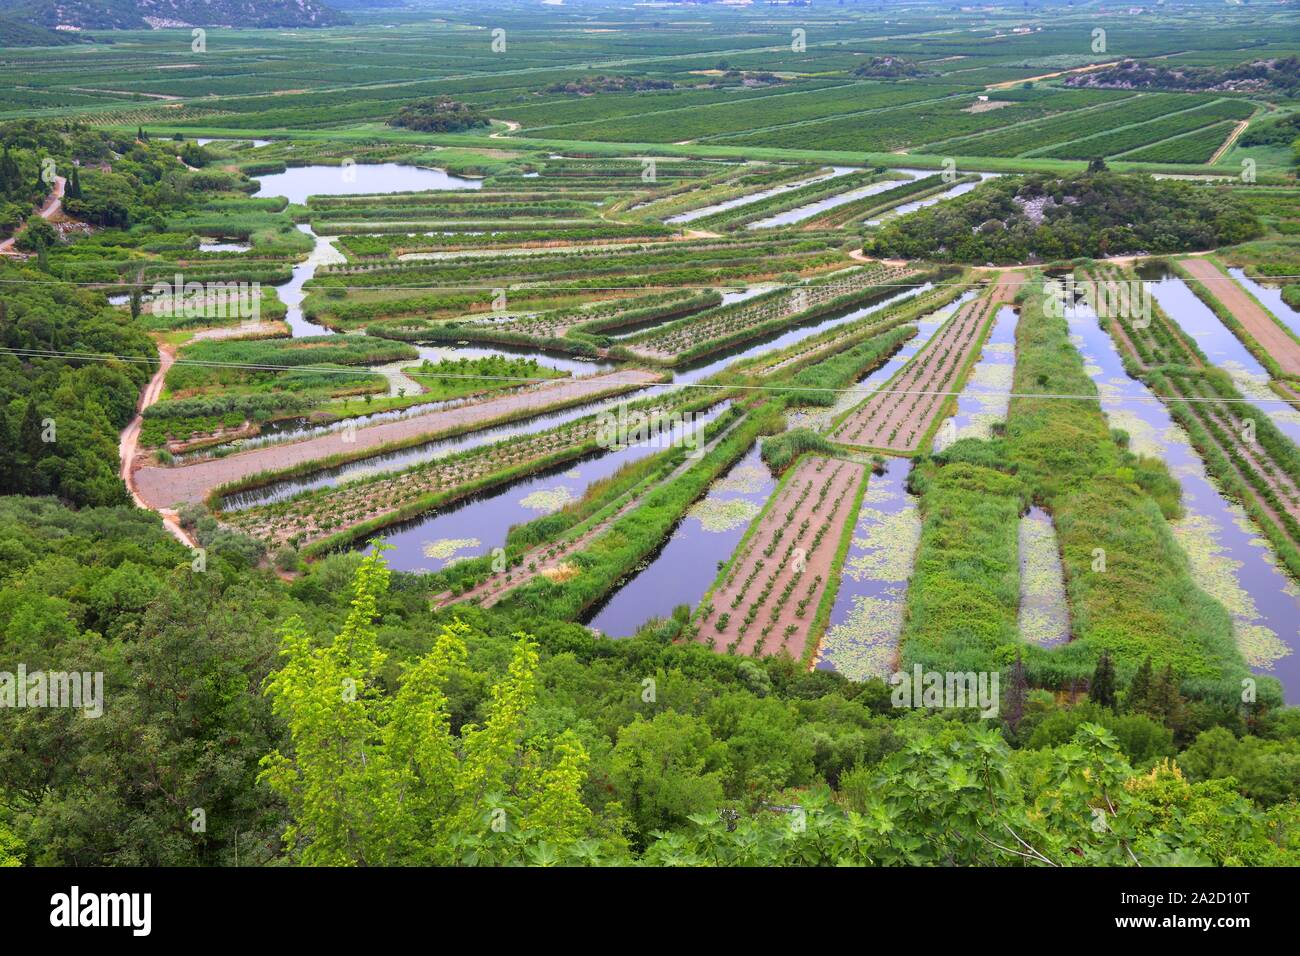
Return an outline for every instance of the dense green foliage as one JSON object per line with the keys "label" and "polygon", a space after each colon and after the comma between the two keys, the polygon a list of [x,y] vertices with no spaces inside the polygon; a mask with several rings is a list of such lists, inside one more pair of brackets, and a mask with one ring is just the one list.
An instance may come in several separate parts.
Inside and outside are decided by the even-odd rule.
{"label": "dense green foliage", "polygon": [[[102,509],[73,512],[52,503],[12,497],[0,502],[0,623],[7,652],[38,666],[72,666],[106,673],[103,718],[50,709],[3,710],[0,852],[32,864],[472,863],[829,864],[977,863],[1034,864],[1278,863],[1288,861],[1297,727],[1291,710],[1262,714],[1249,737],[1235,713],[1196,711],[1190,746],[1177,754],[1160,724],[1137,713],[1064,708],[1032,694],[1015,733],[891,707],[886,685],[801,670],[787,662],[740,660],[644,637],[609,642],[573,625],[466,609],[431,615],[417,582],[356,556],[329,559],[292,586],[212,556],[205,572],[144,513]],[[802,806],[806,827],[763,807],[771,801]],[[1092,827],[1088,804],[1108,806],[1108,828]],[[1004,848],[1008,826],[1037,852]],[[206,831],[189,826],[194,807],[206,810]],[[1175,752],[1183,773],[1162,761]],[[718,813],[734,809],[734,830]]]}
{"label": "dense green foliage", "polygon": [[[1066,322],[1042,313],[1037,285],[1023,295],[1010,412],[989,433],[917,457],[903,512],[873,495],[885,461],[829,444],[816,408],[783,432],[787,407],[832,404],[975,282],[933,261],[1001,262],[1210,247],[1268,233],[1241,261],[1255,275],[1294,275],[1295,190],[1277,186],[1288,113],[1271,78],[1237,68],[1244,48],[1272,74],[1295,74],[1272,6],[1130,13],[1110,26],[1111,59],[1145,58],[1197,93],[1071,88],[1032,78],[1084,65],[1094,10],[890,8],[842,3],[800,50],[789,31],[809,26],[806,4],[607,5],[506,3],[448,0],[429,12],[347,0],[361,24],[344,32],[227,31],[191,57],[186,30],[145,30],[42,50],[0,14],[4,67],[22,80],[0,88],[0,230],[30,259],[0,265],[0,688],[17,666],[104,674],[103,714],[0,705],[0,865],[1268,865],[1297,863],[1300,717],[1266,676],[1253,700],[1230,618],[1169,530],[1181,507],[1176,477],[1110,428]],[[858,681],[796,661],[694,642],[700,619],[685,602],[617,641],[579,624],[708,518],[780,515],[753,449],[788,487],[803,454],[851,459],[853,479],[809,544],[836,553],[809,635],[824,633],[843,575],[875,625],[873,563],[907,560],[888,584],[903,636],[880,650],[888,665],[997,672],[1001,712],[902,705],[881,678]],[[1248,455],[1225,440],[1243,413],[1232,381],[1171,341],[1160,314],[1149,336],[1133,335],[1144,383],[1170,402],[1210,473],[1277,545],[1249,494],[1282,511],[1265,478],[1297,474],[1294,449],[1266,422]],[[225,443],[196,472],[235,475],[226,489],[266,489],[250,508],[209,487],[168,526],[127,499],[116,449],[161,346],[179,353],[140,439]],[[607,448],[594,421],[625,387],[635,409],[711,411],[699,458],[681,446],[631,459],[564,505],[506,530],[468,510],[487,502],[533,509],[513,491],[532,479],[584,481]],[[539,409],[512,395],[459,419],[463,399],[559,374],[525,354],[419,361],[411,342],[504,344],[618,365],[689,365],[674,384],[636,381]],[[147,300],[156,281],[282,283],[314,247],[302,313],[346,334],[284,338],[285,299],[265,293],[261,327],[237,330],[225,315],[166,315]],[[475,189],[285,198],[261,195],[250,176],[353,162],[413,165],[481,178]],[[1019,520],[1031,503],[1050,513],[1061,552],[1071,640],[1045,648],[1020,631]],[[1206,162],[1241,120],[1266,108],[1258,185],[1162,182],[1084,165]],[[188,21],[332,23],[319,3],[157,0]],[[968,181],[977,169],[1015,173],[869,232],[868,251],[911,259],[907,266],[855,263],[858,225],[893,205],[951,189],[948,156]],[[415,402],[454,399],[448,415],[387,430],[388,445],[358,447],[326,424],[356,414],[397,422]],[[750,230],[757,220],[891,177],[894,166],[931,172],[786,226]],[[391,572],[378,536],[391,526],[404,562],[476,541],[432,575]],[[136,16],[127,0],[67,0],[59,16]],[[51,172],[67,177],[66,218],[34,219]],[[283,463],[239,444],[268,421],[292,418],[257,444],[292,446]],[[411,535],[463,506],[461,538]],[[343,437],[338,454],[307,460],[330,443],[294,442],[299,430]],[[240,455],[274,470],[242,475]],[[501,57],[485,26],[509,35]],[[726,369],[694,376],[703,356]]]}
{"label": "dense green foliage", "polygon": [[[124,503],[126,493],[118,477],[116,433],[128,423],[156,352],[152,342],[123,315],[108,307],[97,293],[45,281],[35,270],[0,264],[5,291],[0,308],[0,424],[0,494],[53,494],[76,504],[107,505]],[[102,361],[76,359],[59,352],[121,356],[122,360]]]}
{"label": "dense green foliage", "polygon": [[1036,175],[995,179],[960,197],[887,224],[863,244],[866,252],[887,257],[926,258],[950,262],[1011,263],[1139,253],[1156,253],[1200,250],[1249,240],[1262,232],[1257,219],[1230,191],[1141,176],[1102,172],[1060,177]]}
{"label": "dense green foliage", "polygon": [[1195,67],[1131,60],[1126,60],[1113,66],[1066,79],[1067,85],[1082,87],[1115,87],[1127,89],[1151,89],[1192,91],[1273,92],[1293,96],[1300,85],[1300,59],[1294,55],[1274,60],[1252,60],[1228,67]]}
{"label": "dense green foliage", "polygon": [[457,132],[488,125],[488,120],[466,104],[447,98],[434,98],[421,100],[401,108],[391,121],[391,125],[422,132]]}

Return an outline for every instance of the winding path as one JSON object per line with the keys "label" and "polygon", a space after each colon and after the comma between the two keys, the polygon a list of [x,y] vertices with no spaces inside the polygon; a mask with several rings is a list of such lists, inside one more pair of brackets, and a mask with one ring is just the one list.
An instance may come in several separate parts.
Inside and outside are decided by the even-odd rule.
{"label": "winding path", "polygon": [[[37,213],[43,219],[50,220],[62,213],[62,200],[65,191],[66,181],[65,177],[56,177],[54,189]],[[0,242],[0,255],[13,255],[18,254],[14,248],[17,235]]]}
{"label": "winding path", "polygon": [[[167,373],[175,361],[175,347],[168,345],[159,345],[159,368],[146,385],[137,404],[136,413],[126,428],[122,431],[119,442],[120,475],[135,505],[148,510],[151,506],[140,496],[135,480],[135,468],[144,411],[158,401],[163,389]],[[179,540],[186,547],[198,547],[180,525],[177,513],[172,509],[159,509],[166,530]]]}

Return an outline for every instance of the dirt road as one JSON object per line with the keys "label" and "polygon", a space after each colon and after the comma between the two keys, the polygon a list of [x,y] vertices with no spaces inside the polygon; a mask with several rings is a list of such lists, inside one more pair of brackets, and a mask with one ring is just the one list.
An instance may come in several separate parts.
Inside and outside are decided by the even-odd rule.
{"label": "dirt road", "polygon": [[1233,279],[1212,262],[1204,258],[1179,260],[1181,266],[1207,289],[1232,313],[1256,342],[1277,361],[1283,372],[1292,375],[1300,375],[1300,345]]}
{"label": "dirt road", "polygon": [[[158,370],[146,385],[137,404],[136,414],[121,434],[119,442],[120,475],[133,501],[139,507],[149,509],[150,505],[141,498],[134,479],[136,458],[145,410],[157,402],[163,389],[166,375],[175,360],[175,347],[164,345],[159,348],[160,363]],[[186,546],[193,548],[198,546],[180,526],[177,513],[172,509],[160,510],[165,529]]]}
{"label": "dirt road", "polygon": [[[56,177],[54,189],[37,213],[43,219],[50,220],[62,213],[62,199],[64,195],[66,180],[62,177]],[[0,255],[13,255],[17,252],[14,247],[17,236],[15,236],[0,242]]]}
{"label": "dirt road", "polygon": [[1035,82],[1075,74],[1090,72],[1118,65],[1120,61],[1112,61],[1104,63],[1095,64],[1028,77],[986,85],[985,90],[997,90],[1010,89],[1028,82]]}
{"label": "dirt road", "polygon": [[1244,120],[1239,122],[1228,138],[1211,157],[1207,164],[1212,166],[1218,163],[1228,150],[1233,146],[1249,125],[1249,120]]}

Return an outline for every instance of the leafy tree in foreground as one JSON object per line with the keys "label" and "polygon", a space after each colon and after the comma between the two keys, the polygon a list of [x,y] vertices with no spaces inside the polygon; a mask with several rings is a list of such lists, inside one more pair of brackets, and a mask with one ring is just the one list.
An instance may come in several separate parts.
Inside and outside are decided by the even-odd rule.
{"label": "leafy tree in foreground", "polygon": [[284,666],[267,682],[275,713],[288,723],[289,753],[273,752],[263,762],[262,779],[287,800],[293,820],[285,835],[286,843],[300,850],[303,863],[332,865],[477,864],[515,860],[528,851],[543,855],[568,848],[585,835],[591,815],[579,798],[589,757],[569,731],[550,739],[528,735],[527,714],[536,697],[537,646],[521,634],[505,676],[492,689],[483,723],[452,732],[447,685],[467,663],[466,624],[445,624],[431,652],[405,667],[397,693],[386,695],[378,677],[388,655],[378,647],[376,620],[379,596],[388,591],[390,572],[377,551],[363,559],[356,573],[352,609],[340,633],[324,647],[314,644],[301,620],[293,617],[282,629]]}

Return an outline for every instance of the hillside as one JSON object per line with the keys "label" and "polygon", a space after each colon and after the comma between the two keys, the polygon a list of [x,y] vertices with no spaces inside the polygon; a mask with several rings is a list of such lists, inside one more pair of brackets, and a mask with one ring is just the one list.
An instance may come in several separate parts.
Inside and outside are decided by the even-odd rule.
{"label": "hillside", "polygon": [[1228,93],[1279,93],[1293,97],[1300,82],[1300,62],[1295,55],[1283,58],[1253,60],[1226,68],[1183,66],[1171,66],[1163,62],[1156,63],[1127,60],[1112,67],[1073,76],[1065,80],[1065,85],[1078,88],[1149,90],[1147,89]]}
{"label": "hillside", "polygon": [[16,19],[8,14],[0,16],[0,48],[14,48],[62,45],[76,42],[75,34],[48,29],[33,22]]}
{"label": "hillside", "polygon": [[139,29],[190,26],[279,27],[324,27],[350,23],[346,15],[316,0],[32,0],[18,5],[11,15],[15,21],[49,29]]}

